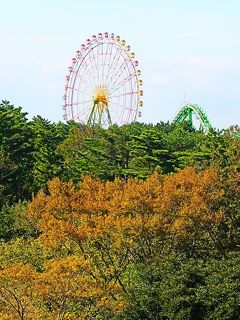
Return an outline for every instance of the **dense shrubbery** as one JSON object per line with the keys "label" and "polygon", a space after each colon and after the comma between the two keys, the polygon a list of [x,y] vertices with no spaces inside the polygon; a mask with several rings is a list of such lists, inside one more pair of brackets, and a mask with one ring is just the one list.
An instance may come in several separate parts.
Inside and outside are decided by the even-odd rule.
{"label": "dense shrubbery", "polygon": [[58,319],[167,320],[206,319],[233,320],[240,319],[240,204],[240,153],[239,130],[236,126],[222,132],[212,131],[206,135],[184,124],[178,127],[162,123],[155,125],[135,123],[119,127],[113,126],[107,130],[88,127],[74,123],[52,123],[40,117],[29,121],[21,110],[4,101],[0,105],[0,290],[0,319]]}

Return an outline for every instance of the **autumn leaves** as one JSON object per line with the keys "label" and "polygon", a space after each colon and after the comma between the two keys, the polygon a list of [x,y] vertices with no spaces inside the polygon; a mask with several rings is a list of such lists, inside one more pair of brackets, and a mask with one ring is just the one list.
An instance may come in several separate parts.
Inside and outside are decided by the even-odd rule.
{"label": "autumn leaves", "polygon": [[77,185],[62,182],[57,178],[49,182],[49,194],[39,193],[28,206],[28,217],[36,219],[41,236],[34,241],[40,241],[43,250],[51,250],[51,256],[42,261],[42,266],[37,270],[29,264],[18,263],[2,268],[0,275],[1,287],[0,296],[3,310],[8,310],[5,314],[21,319],[90,319],[103,312],[110,310],[115,313],[121,312],[128,304],[127,294],[135,266],[142,261],[150,261],[154,256],[159,255],[170,246],[178,247],[183,242],[188,245],[190,236],[192,242],[203,236],[211,242],[211,234],[221,221],[222,213],[218,204],[223,194],[217,171],[212,169],[198,173],[190,167],[174,175],[166,176],[152,175],[147,180],[130,179],[126,181],[117,178],[114,182],[104,182],[87,177]]}
{"label": "autumn leaves", "polygon": [[[1,319],[103,319],[111,314],[113,319],[121,319],[120,314],[131,305],[131,292],[139,268],[142,264],[150,266],[157,259],[164,259],[173,253],[190,258],[208,257],[208,247],[215,254],[219,256],[225,255],[222,240],[221,230],[226,223],[226,183],[217,169],[209,169],[199,172],[189,167],[177,173],[166,176],[155,173],[145,180],[130,178],[126,180],[118,178],[111,182],[105,182],[87,177],[77,184],[61,181],[58,177],[49,182],[47,193],[40,191],[27,206],[26,217],[38,231],[26,247],[25,258],[15,258],[13,262],[3,264],[0,273],[0,293]],[[228,188],[228,192],[235,192],[237,180],[233,175],[227,179],[232,182],[232,186]],[[25,251],[17,242],[13,242],[11,250]],[[8,244],[4,250],[9,250]]]}

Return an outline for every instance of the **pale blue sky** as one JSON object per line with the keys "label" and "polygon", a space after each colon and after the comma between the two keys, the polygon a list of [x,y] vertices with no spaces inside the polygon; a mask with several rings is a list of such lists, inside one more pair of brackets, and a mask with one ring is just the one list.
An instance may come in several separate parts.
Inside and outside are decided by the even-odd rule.
{"label": "pale blue sky", "polygon": [[40,115],[53,121],[62,120],[62,110],[65,75],[74,53],[85,40],[95,34],[106,31],[118,34],[130,44],[139,62],[142,73],[144,95],[141,121],[146,122],[169,121],[179,108],[185,97],[187,101],[201,105],[207,113],[213,125],[219,128],[227,127],[232,124],[239,124],[240,110],[240,0],[203,0],[199,1],[189,0],[137,0],[98,0],[64,0],[7,0],[0,0],[0,99],[6,99],[16,105],[21,105],[30,116]]}

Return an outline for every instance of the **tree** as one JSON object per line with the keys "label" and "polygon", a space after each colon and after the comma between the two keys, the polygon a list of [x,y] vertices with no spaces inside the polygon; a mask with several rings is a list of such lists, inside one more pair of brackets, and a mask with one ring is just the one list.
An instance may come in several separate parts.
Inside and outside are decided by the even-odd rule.
{"label": "tree", "polygon": [[30,197],[29,186],[32,182],[30,173],[32,166],[31,151],[32,153],[31,133],[28,127],[27,122],[26,113],[23,113],[21,107],[15,107],[7,101],[2,101],[0,104],[0,138],[1,154],[3,155],[5,163],[4,166],[4,170],[1,176],[1,183],[4,187],[3,193],[8,199],[11,202]]}
{"label": "tree", "polygon": [[122,314],[116,317],[112,316],[112,319],[123,320],[150,320],[154,319],[165,320],[194,320],[236,320],[240,319],[240,314],[239,301],[240,297],[239,274],[240,270],[239,257],[239,253],[230,253],[227,257],[220,259],[206,258],[208,259],[184,259],[180,256],[175,254],[168,256],[157,256],[151,263],[135,266],[135,271],[132,278],[131,287],[128,292],[128,300],[129,304]]}
{"label": "tree", "polygon": [[3,204],[8,202],[9,198],[10,195],[6,193],[6,189],[7,187],[5,183],[6,179],[14,174],[15,171],[17,167],[9,158],[9,157],[6,151],[5,152],[3,146],[0,146],[0,209],[3,205]]}
{"label": "tree", "polygon": [[29,314],[34,316],[35,311],[36,311],[33,305],[37,295],[37,291],[34,288],[36,277],[36,273],[30,265],[17,264],[15,265],[2,267],[0,271],[0,298],[1,308],[5,315],[11,316],[12,319],[16,319],[23,320],[27,319]]}
{"label": "tree", "polygon": [[63,177],[65,181],[70,179],[77,180],[85,175],[89,175],[104,180],[113,180],[117,176],[124,178],[131,177],[146,178],[155,171],[166,174],[175,171],[188,165],[193,162],[194,157],[200,159],[202,156],[198,144],[204,133],[192,131],[182,126],[175,127],[168,124],[147,125],[140,123],[133,123],[120,127],[114,125],[105,130],[98,128],[89,128],[83,125],[76,125],[71,128],[69,135],[63,143],[58,147],[59,153],[64,157],[65,172]]}
{"label": "tree", "polygon": [[41,188],[45,188],[48,180],[53,178],[61,173],[62,164],[62,160],[61,156],[57,153],[57,149],[58,145],[62,142],[67,135],[68,129],[67,125],[60,123],[55,124],[37,115],[28,125],[32,133],[32,141],[33,147],[32,158],[33,166],[32,170],[33,182],[32,191],[37,192]]}
{"label": "tree", "polygon": [[28,217],[26,212],[27,202],[19,202],[11,206],[6,204],[1,207],[0,212],[0,239],[3,240],[8,241],[14,238],[21,237],[27,238],[28,237],[35,237],[38,235],[38,231],[36,223]]}

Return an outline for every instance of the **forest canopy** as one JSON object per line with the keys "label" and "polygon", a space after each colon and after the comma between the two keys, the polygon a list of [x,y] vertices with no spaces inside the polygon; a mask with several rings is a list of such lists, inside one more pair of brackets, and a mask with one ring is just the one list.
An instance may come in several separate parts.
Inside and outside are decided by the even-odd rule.
{"label": "forest canopy", "polygon": [[3,100],[0,105],[0,320],[86,319],[137,320],[209,319],[230,320],[240,319],[240,196],[240,131],[237,125],[224,130],[211,130],[207,134],[192,127],[187,123],[172,125],[168,123],[146,124],[137,122],[122,126],[113,125],[107,129],[92,127],[73,122],[63,123],[53,123],[39,116],[29,120],[20,107],[16,107]]}

